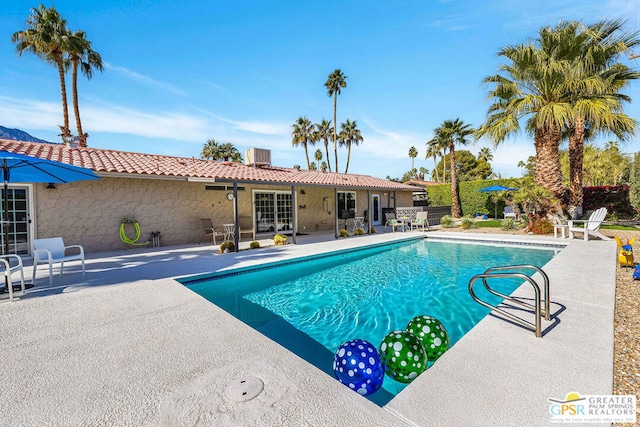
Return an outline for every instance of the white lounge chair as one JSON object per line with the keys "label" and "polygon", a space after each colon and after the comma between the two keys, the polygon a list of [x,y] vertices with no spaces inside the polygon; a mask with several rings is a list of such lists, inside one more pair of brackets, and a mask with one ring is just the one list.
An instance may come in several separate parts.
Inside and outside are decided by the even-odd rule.
{"label": "white lounge chair", "polygon": [[[33,239],[33,254],[34,258],[33,265],[33,283],[35,284],[36,273],[38,264],[43,263],[48,263],[49,267],[49,281],[52,286],[53,280],[52,267],[54,263],[60,262],[60,275],[62,276],[65,261],[80,260],[82,267],[82,274],[84,277],[85,271],[85,264],[83,247],[79,245],[75,245],[65,246],[62,237],[53,237],[55,238]],[[79,250],[79,253],[67,255],[69,249]]]}
{"label": "white lounge chair", "polygon": [[[607,214],[607,209],[603,207],[593,212],[590,216],[588,220],[569,220],[568,225],[569,237],[574,239],[574,233],[576,232],[583,233],[585,241],[588,241],[590,235],[605,240],[611,240],[611,238],[605,236],[598,231]],[[584,223],[584,228],[580,228],[575,225],[578,223]]]}
{"label": "white lounge chair", "polygon": [[[25,294],[25,287],[23,263],[21,257],[13,254],[0,256],[0,278],[6,285],[9,296],[9,300],[13,302],[13,288],[11,275],[16,272],[20,272],[21,294]],[[11,260],[15,260],[15,265],[11,266]],[[4,285],[0,283],[0,288]]]}
{"label": "white lounge chair", "polygon": [[422,231],[426,231],[430,228],[428,220],[428,212],[426,211],[421,211],[416,213],[416,219],[411,222],[411,230],[415,229],[422,228]]}
{"label": "white lounge chair", "polygon": [[511,207],[507,206],[504,208],[504,212],[503,215],[504,219],[510,218],[517,219],[517,215],[516,214]]}

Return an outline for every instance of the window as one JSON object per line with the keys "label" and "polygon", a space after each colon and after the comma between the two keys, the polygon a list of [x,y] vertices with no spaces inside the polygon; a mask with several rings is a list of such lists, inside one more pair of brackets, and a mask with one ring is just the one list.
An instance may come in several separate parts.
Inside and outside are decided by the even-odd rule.
{"label": "window", "polygon": [[356,192],[338,192],[338,203],[337,210],[339,219],[344,219],[351,218],[355,217],[356,201]]}

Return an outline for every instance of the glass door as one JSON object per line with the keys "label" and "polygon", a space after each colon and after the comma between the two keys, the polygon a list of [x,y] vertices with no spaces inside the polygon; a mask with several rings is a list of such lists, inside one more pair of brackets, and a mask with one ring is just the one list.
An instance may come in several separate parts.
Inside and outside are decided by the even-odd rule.
{"label": "glass door", "polygon": [[372,197],[372,225],[381,225],[381,212],[380,195],[378,194],[373,194]]}
{"label": "glass door", "polygon": [[[2,200],[6,200],[8,212],[8,224],[1,228],[0,239],[1,247],[0,252],[5,255],[5,243],[8,235],[9,251],[10,254],[29,255],[29,231],[30,219],[28,209],[28,193],[26,188],[8,188],[6,195],[3,187],[2,189]],[[2,213],[0,216],[4,217],[4,207],[0,202],[0,210]]]}
{"label": "glass door", "polygon": [[256,229],[257,233],[291,233],[293,229],[293,206],[291,193],[287,192],[254,192],[254,198]]}

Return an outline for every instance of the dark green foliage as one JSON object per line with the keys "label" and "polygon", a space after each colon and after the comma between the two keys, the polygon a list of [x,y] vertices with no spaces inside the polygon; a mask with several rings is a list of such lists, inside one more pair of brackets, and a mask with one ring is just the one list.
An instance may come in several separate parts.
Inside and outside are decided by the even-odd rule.
{"label": "dark green foliage", "polygon": [[631,170],[629,184],[629,199],[631,204],[636,210],[640,208],[640,153],[634,153],[634,159],[631,166]]}
{"label": "dark green foliage", "polygon": [[[493,216],[496,209],[496,204],[492,201],[498,193],[478,193],[479,189],[495,185],[511,186],[517,188],[518,186],[516,179],[500,179],[496,180],[484,180],[461,182],[459,183],[463,215],[474,215],[477,213],[486,213]],[[441,185],[429,186],[426,188],[430,206],[451,206],[451,183],[439,184]],[[497,200],[497,210],[499,217],[502,213],[505,206],[504,200]]]}
{"label": "dark green foliage", "polygon": [[[492,173],[492,169],[489,163],[485,159],[478,160],[469,150],[455,150],[456,162],[456,169],[458,182],[477,180],[483,180],[489,177]],[[442,172],[443,166],[443,160],[441,159],[437,166],[438,170]],[[447,168],[446,180],[450,181],[450,172]],[[448,166],[449,159],[447,156],[446,161]]]}
{"label": "dark green foliage", "polygon": [[583,204],[585,211],[598,209],[603,206],[607,208],[608,217],[625,218],[633,218],[638,212],[630,205],[630,187],[626,185],[619,185],[617,186],[584,187],[584,202]]}

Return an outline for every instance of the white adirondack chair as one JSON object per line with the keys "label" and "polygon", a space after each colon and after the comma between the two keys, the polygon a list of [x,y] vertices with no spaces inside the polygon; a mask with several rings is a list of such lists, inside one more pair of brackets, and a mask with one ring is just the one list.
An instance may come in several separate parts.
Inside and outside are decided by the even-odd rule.
{"label": "white adirondack chair", "polygon": [[[75,245],[65,246],[62,237],[53,237],[55,238],[33,239],[33,254],[34,258],[33,265],[33,283],[35,284],[37,266],[42,262],[48,264],[49,270],[49,282],[52,286],[53,280],[52,267],[54,263],[60,263],[60,275],[62,276],[65,261],[81,260],[82,274],[84,277],[85,271],[85,266],[84,251],[82,245]],[[72,254],[67,254],[68,248],[80,253]]]}
{"label": "white adirondack chair", "polygon": [[[588,241],[590,235],[605,240],[611,240],[611,238],[605,236],[598,231],[607,214],[607,209],[603,207],[593,212],[590,216],[588,220],[569,220],[568,225],[569,237],[574,239],[574,233],[576,232],[583,233],[585,241]],[[578,223],[584,223],[584,228],[580,228],[575,225]]]}

